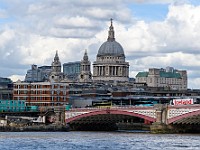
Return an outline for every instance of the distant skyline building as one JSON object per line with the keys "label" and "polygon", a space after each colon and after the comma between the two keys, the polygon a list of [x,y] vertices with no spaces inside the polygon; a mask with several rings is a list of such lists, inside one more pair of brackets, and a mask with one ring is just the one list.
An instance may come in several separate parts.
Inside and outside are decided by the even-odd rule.
{"label": "distant skyline building", "polygon": [[96,58],[96,60],[93,64],[93,80],[96,81],[115,81],[128,82],[129,80],[129,63],[125,61],[125,56],[123,48],[119,43],[115,41],[114,29],[112,21],[112,18],[111,20],[111,24],[109,28],[107,41],[102,44],[99,49]]}
{"label": "distant skyline building", "polygon": [[13,83],[11,79],[10,78],[6,78],[0,77],[0,89],[11,88],[12,88]]}
{"label": "distant skyline building", "polygon": [[13,83],[11,79],[7,78],[0,77],[0,98],[1,100],[12,99],[13,95],[12,97],[13,91]]}
{"label": "distant skyline building", "polygon": [[63,72],[66,78],[68,78],[70,80],[74,81],[78,80],[78,76],[80,75],[80,71],[81,63],[80,61],[74,61],[76,62],[72,62],[64,63],[63,66]]}
{"label": "distant skyline building", "polygon": [[31,69],[27,71],[27,73],[25,77],[25,80],[23,81],[28,82],[38,82],[47,81],[49,77],[51,70],[51,66],[43,66],[37,67],[37,65],[33,64],[32,66],[31,64]]}
{"label": "distant skyline building", "polygon": [[147,72],[139,72],[136,76],[136,83],[146,83],[148,87],[167,87],[171,89],[172,90],[187,90],[187,71],[185,70],[179,70],[175,69],[172,67],[167,67],[166,69],[160,68],[161,69],[155,68],[149,68],[149,71]]}

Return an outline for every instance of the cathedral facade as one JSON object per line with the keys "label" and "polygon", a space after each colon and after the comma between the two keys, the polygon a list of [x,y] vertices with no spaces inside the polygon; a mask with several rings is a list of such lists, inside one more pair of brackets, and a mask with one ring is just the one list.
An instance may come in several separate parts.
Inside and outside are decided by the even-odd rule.
{"label": "cathedral facade", "polygon": [[120,81],[124,82],[129,80],[129,63],[125,61],[125,56],[123,48],[115,39],[113,23],[111,18],[111,24],[109,28],[107,41],[102,44],[99,49],[96,57],[96,61],[93,64],[93,80],[96,81]]}

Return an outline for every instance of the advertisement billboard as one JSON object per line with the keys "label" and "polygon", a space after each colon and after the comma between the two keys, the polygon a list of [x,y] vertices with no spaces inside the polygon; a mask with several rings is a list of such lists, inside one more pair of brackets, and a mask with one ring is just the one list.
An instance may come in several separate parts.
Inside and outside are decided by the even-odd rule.
{"label": "advertisement billboard", "polygon": [[189,105],[194,104],[194,103],[193,99],[173,99],[173,105]]}

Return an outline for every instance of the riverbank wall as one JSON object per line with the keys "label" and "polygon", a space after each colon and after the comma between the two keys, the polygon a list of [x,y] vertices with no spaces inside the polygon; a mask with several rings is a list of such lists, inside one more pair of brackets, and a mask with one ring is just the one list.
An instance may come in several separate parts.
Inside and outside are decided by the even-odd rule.
{"label": "riverbank wall", "polygon": [[159,134],[169,134],[184,133],[200,133],[200,127],[199,125],[185,124],[187,125],[183,124],[176,125],[170,124],[172,125],[168,125],[161,123],[153,123],[150,127],[150,133]]}
{"label": "riverbank wall", "polygon": [[0,132],[30,132],[28,131],[32,132],[30,131],[37,132],[53,132],[60,131],[65,132],[69,131],[69,127],[68,127],[64,125],[56,125],[52,124],[50,125],[41,125],[25,126],[4,126],[0,127]]}

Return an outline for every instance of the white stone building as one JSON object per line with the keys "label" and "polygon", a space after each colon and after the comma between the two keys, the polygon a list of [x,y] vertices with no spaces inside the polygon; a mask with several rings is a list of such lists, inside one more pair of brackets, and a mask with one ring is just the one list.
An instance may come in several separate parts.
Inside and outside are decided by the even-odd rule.
{"label": "white stone building", "polygon": [[153,68],[149,68],[149,71],[147,72],[139,72],[136,76],[136,83],[145,83],[150,87],[167,87],[171,89],[172,90],[187,90],[187,71],[185,70],[177,70],[172,67],[167,67],[166,69],[160,68],[162,69]]}
{"label": "white stone building", "polygon": [[97,81],[120,81],[124,82],[129,80],[129,63],[125,61],[125,56],[123,48],[119,43],[115,41],[114,30],[112,22],[112,18],[111,20],[111,24],[109,28],[107,41],[102,44],[99,49],[96,57],[96,61],[93,64],[93,78],[94,82]]}

